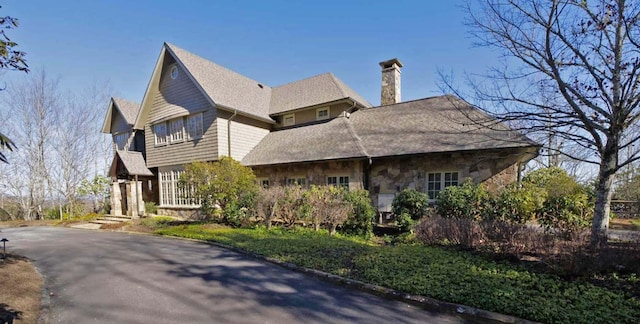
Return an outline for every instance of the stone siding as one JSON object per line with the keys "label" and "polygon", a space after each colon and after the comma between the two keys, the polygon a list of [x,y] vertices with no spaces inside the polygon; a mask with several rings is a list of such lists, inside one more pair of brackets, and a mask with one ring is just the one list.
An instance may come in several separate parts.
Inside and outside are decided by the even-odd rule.
{"label": "stone siding", "polygon": [[370,170],[370,190],[374,206],[377,206],[378,194],[395,194],[406,188],[411,188],[426,193],[426,174],[433,172],[448,172],[455,171],[459,172],[459,182],[463,183],[467,179],[471,179],[475,183],[482,183],[490,191],[494,192],[507,185],[517,181],[518,173],[518,162],[529,159],[529,152],[515,149],[511,150],[495,150],[430,154],[374,159]]}
{"label": "stone siding", "polygon": [[288,178],[305,178],[308,185],[327,185],[327,176],[349,176],[349,189],[363,189],[364,174],[362,164],[363,166],[363,160],[351,160],[347,161],[333,161],[269,166],[262,166],[252,167],[258,179],[268,178],[271,185],[286,185]]}

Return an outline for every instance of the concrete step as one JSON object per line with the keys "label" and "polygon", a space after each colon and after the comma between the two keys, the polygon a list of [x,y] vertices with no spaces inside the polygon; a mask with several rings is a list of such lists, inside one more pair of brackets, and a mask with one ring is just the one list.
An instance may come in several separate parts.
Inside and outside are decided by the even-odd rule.
{"label": "concrete step", "polygon": [[97,224],[118,224],[123,222],[124,221],[107,220],[99,219],[95,219],[97,220],[90,221],[90,223]]}
{"label": "concrete step", "polygon": [[131,221],[132,218],[131,217],[119,216],[103,216],[105,217],[100,217],[97,219],[102,220],[116,221],[120,222]]}

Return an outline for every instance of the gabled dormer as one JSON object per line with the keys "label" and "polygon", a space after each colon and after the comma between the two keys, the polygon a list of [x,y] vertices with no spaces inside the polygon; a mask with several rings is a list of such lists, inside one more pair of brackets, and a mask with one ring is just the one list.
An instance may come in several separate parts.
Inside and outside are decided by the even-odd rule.
{"label": "gabled dormer", "polygon": [[144,153],[145,149],[144,140],[144,132],[140,129],[134,129],[135,120],[140,108],[140,104],[119,98],[111,98],[103,126],[102,132],[108,134],[112,135],[114,150],[127,151],[136,151]]}
{"label": "gabled dormer", "polygon": [[326,121],[338,117],[344,112],[351,113],[361,108],[372,107],[367,101],[331,73],[326,73],[273,88],[270,106],[270,115],[276,122],[275,128],[280,128],[304,125]]}

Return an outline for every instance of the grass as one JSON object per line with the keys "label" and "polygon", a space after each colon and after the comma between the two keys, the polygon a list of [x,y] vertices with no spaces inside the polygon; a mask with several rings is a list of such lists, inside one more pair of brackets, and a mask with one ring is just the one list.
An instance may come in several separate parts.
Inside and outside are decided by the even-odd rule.
{"label": "grass", "polygon": [[19,256],[8,254],[6,260],[0,259],[0,323],[36,323],[40,312],[42,295],[41,291],[42,287],[42,279],[27,259]]}
{"label": "grass", "polygon": [[640,231],[640,219],[629,219],[615,218],[610,220],[610,229],[625,230]]}
{"label": "grass", "polygon": [[[330,237],[324,232],[318,233],[304,229],[289,230],[278,228],[237,229],[213,227],[205,225],[182,225],[157,229],[154,233],[224,243],[241,249],[295,264],[402,291],[516,316],[526,319],[549,323],[635,323],[640,316],[640,301],[618,289],[597,286],[585,281],[568,281],[554,275],[537,273],[517,265],[496,262],[464,251],[418,245],[381,246],[364,240],[342,236]],[[637,280],[630,280],[628,284],[638,284]]]}

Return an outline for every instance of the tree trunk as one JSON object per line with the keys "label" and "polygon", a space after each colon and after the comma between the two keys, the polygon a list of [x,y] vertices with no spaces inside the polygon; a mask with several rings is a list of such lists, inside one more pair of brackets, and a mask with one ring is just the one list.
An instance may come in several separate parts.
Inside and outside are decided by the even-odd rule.
{"label": "tree trunk", "polygon": [[612,195],[613,193],[612,186],[614,179],[615,170],[617,163],[617,154],[606,149],[602,156],[602,161],[600,165],[597,183],[595,193],[595,208],[591,236],[591,246],[595,248],[599,247],[607,243],[610,214],[610,207]]}
{"label": "tree trunk", "polygon": [[331,224],[330,229],[330,236],[334,236],[336,232],[337,226],[337,224]]}

